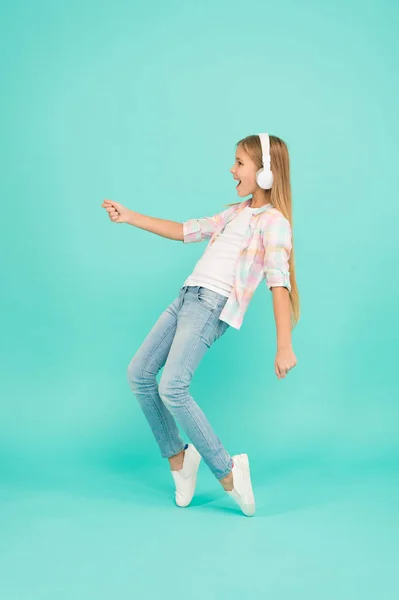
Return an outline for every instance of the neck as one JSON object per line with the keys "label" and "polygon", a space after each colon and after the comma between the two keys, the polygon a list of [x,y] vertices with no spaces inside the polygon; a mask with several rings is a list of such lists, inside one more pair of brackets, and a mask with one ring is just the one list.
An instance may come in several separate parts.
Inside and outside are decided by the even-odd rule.
{"label": "neck", "polygon": [[271,190],[264,190],[260,188],[260,189],[255,191],[251,198],[251,205],[250,203],[251,208],[259,208],[271,202]]}

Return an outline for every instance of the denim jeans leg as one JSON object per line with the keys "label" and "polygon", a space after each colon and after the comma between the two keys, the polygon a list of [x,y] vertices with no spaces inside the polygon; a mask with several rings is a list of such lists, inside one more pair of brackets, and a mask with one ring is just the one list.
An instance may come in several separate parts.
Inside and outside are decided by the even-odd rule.
{"label": "denim jeans leg", "polygon": [[[159,386],[159,394],[168,409],[190,438],[208,466],[217,479],[222,479],[231,471],[233,462],[231,457],[212,428],[204,413],[194,400],[189,391],[189,386],[195,370],[208,349],[226,329],[225,324],[218,319],[225,300],[221,299],[216,307],[207,306],[206,300],[200,298],[197,291],[201,288],[189,286],[184,297],[184,301],[178,314],[176,332],[166,362]],[[217,293],[216,297],[222,298]]]}
{"label": "denim jeans leg", "polygon": [[138,350],[128,366],[127,373],[129,384],[137,399],[150,426],[160,449],[162,457],[168,458],[177,454],[184,449],[185,445],[173,417],[159,396],[158,385],[156,378],[157,374],[165,363],[176,332],[177,322],[177,316],[180,308],[183,291],[181,290],[178,297],[161,315]]}

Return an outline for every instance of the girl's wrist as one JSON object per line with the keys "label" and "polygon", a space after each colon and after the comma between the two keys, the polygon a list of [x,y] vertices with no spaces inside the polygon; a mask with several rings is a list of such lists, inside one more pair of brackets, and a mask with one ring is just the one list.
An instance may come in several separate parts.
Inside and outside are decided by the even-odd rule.
{"label": "girl's wrist", "polygon": [[292,342],[290,341],[286,342],[278,342],[277,345],[277,350],[288,349],[292,349]]}
{"label": "girl's wrist", "polygon": [[133,211],[129,209],[128,217],[127,222],[129,224],[133,226],[135,225],[134,221],[135,215],[134,211]]}

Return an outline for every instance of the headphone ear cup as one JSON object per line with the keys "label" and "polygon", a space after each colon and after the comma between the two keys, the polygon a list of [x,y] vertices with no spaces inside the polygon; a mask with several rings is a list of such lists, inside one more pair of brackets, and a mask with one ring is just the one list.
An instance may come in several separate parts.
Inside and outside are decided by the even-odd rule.
{"label": "headphone ear cup", "polygon": [[272,187],[273,181],[273,174],[271,170],[265,170],[264,168],[260,168],[262,169],[259,169],[256,175],[256,180],[259,186],[264,189],[269,189]]}

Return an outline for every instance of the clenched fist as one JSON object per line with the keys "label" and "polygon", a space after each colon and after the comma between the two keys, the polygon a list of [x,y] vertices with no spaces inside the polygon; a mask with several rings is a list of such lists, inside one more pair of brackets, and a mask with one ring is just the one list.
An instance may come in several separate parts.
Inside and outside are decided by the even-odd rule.
{"label": "clenched fist", "polygon": [[119,203],[111,200],[105,199],[101,206],[107,210],[109,217],[112,222],[119,223],[127,223],[129,219],[130,210]]}
{"label": "clenched fist", "polygon": [[274,365],[275,369],[275,373],[278,379],[285,378],[287,374],[290,370],[296,366],[297,360],[291,345],[290,346],[279,348],[277,352]]}

